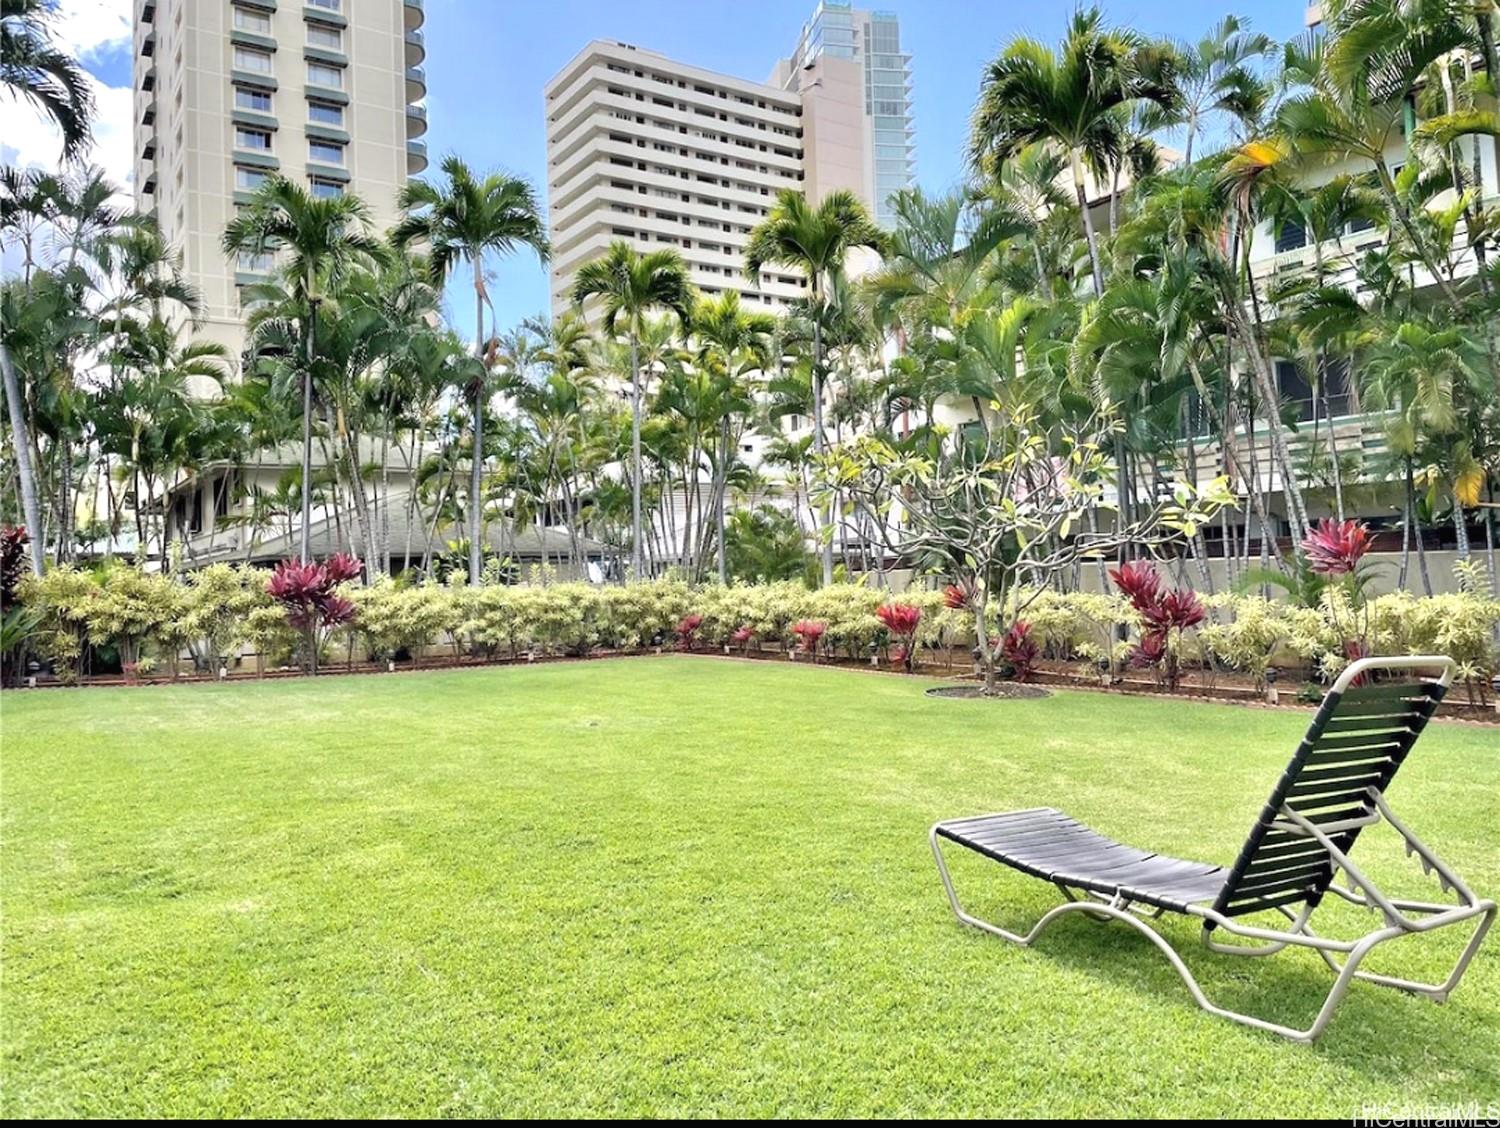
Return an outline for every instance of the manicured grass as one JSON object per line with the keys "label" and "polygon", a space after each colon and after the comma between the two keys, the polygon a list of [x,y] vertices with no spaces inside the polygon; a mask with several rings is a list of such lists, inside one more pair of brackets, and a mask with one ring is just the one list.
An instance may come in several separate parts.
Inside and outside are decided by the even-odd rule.
{"label": "manicured grass", "polygon": [[[1306,715],[1074,693],[1009,703],[924,700],[922,681],[797,666],[668,658],[219,686],[6,694],[3,704],[3,1113],[8,1115],[493,1114],[1055,1114],[1351,1115],[1362,1105],[1500,1104],[1500,937],[1493,938],[1448,1006],[1357,984],[1321,1043],[1301,1048],[1200,1013],[1161,956],[1137,935],[1075,917],[1026,951],[956,925],[943,901],[925,836],[935,818],[1051,802],[1112,835],[1180,856],[1229,861],[1306,722]],[[1494,730],[1434,724],[1390,793],[1398,811],[1482,892],[1500,893],[1500,742]],[[1285,1021],[1306,1022],[1329,977],[1310,954],[1240,962],[1201,950],[1191,921],[1164,921],[1211,993]],[[979,910],[1019,926],[1056,902],[1049,886],[961,857],[954,870]],[[1414,892],[1421,875],[1385,829],[1358,845],[1372,875]],[[1376,967],[1435,976],[1456,941],[1405,939]]]}

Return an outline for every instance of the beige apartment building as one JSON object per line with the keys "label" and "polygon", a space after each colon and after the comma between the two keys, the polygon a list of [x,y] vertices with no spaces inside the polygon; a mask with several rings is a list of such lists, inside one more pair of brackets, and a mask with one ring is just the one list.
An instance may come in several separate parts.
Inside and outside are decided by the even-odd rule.
{"label": "beige apartment building", "polygon": [[815,202],[837,189],[853,190],[881,219],[890,219],[885,200],[913,180],[909,56],[900,53],[896,18],[824,0],[790,56],[775,65],[769,82],[761,83],[719,74],[630,44],[592,41],[546,85],[547,182],[553,250],[550,293],[553,316],[567,309],[574,272],[620,238],[642,251],[675,248],[687,262],[693,283],[707,295],[735,289],[750,308],[775,312],[805,297],[806,281],[795,271],[770,267],[754,282],[743,274],[743,249],[748,235],[767,213],[780,189],[802,190]]}
{"label": "beige apartment building", "polygon": [[205,307],[200,336],[222,343],[237,355],[242,342],[242,294],[244,286],[264,279],[273,264],[268,256],[227,259],[219,241],[236,208],[273,172],[301,182],[317,195],[334,195],[353,190],[369,203],[377,230],[395,223],[400,188],[427,165],[422,0],[136,0],[134,9],[135,179],[137,208],[154,213],[167,240],[182,251],[188,275],[201,292]]}

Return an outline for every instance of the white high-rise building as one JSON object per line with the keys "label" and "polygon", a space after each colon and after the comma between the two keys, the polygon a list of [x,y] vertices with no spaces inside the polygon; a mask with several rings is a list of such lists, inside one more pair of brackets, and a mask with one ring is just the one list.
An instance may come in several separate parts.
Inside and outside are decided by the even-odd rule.
{"label": "white high-rise building", "polygon": [[901,53],[895,16],[861,11],[824,0],[806,27],[792,55],[776,64],[768,84],[726,76],[630,44],[592,41],[546,85],[547,182],[553,250],[550,291],[552,314],[568,309],[574,273],[620,238],[642,252],[671,247],[688,263],[693,283],[708,295],[736,289],[750,308],[774,312],[806,296],[806,282],[794,269],[768,268],[754,281],[743,275],[743,245],[783,188],[804,191],[815,204],[835,190],[852,190],[882,221],[890,218],[884,202],[913,179],[909,56]]}
{"label": "white high-rise building", "polygon": [[409,176],[425,169],[425,90],[422,0],[308,0],[282,5],[273,0],[136,0],[134,10],[135,180],[138,209],[154,213],[165,238],[183,254],[188,275],[201,292],[206,307],[199,334],[238,352],[242,342],[241,288],[264,278],[272,265],[268,258],[228,261],[219,243],[228,220],[272,172],[303,182],[315,194],[357,193],[369,204],[375,230],[383,230],[397,219],[397,196]]}

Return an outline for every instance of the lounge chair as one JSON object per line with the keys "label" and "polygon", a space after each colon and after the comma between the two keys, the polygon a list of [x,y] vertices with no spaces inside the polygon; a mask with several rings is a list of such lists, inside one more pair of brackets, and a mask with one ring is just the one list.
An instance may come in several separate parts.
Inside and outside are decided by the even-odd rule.
{"label": "lounge chair", "polygon": [[[1443,1001],[1454,990],[1496,916],[1496,902],[1479,897],[1393,814],[1383,794],[1450,685],[1455,664],[1447,657],[1367,658],[1351,664],[1331,688],[1232,865],[1226,867],[1171,858],[1114,842],[1057,810],[1045,807],[938,822],[929,837],[949,903],[960,921],[1026,947],[1050,924],[1072,913],[1128,924],[1148,937],[1171,961],[1200,1007],[1216,1015],[1306,1043],[1319,1037],[1354,978]],[[1212,1004],[1170,943],[1147,923],[1169,911],[1201,918],[1203,943],[1217,953],[1266,957],[1293,945],[1315,950],[1334,973],[1334,982],[1310,1027],[1297,1029]],[[953,843],[1057,886],[1068,900],[1048,912],[1024,936],[970,915],[961,905],[943,857],[941,842]],[[1457,905],[1404,900],[1386,896],[1348,857],[1362,830],[1384,819]],[[1357,970],[1366,955],[1383,942],[1477,919],[1477,926],[1448,977],[1440,983],[1422,983]],[[1309,918],[1327,894],[1380,913],[1381,926],[1352,942],[1323,937],[1309,927]],[[1291,921],[1288,927],[1268,928],[1241,922],[1248,914],[1277,912]],[[1254,941],[1249,946],[1220,942],[1214,934]]]}

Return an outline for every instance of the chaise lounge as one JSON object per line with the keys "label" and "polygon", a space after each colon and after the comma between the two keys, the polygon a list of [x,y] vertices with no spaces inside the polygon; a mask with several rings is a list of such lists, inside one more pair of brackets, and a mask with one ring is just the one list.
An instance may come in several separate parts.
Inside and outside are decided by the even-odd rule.
{"label": "chaise lounge", "polygon": [[[1200,1006],[1211,1013],[1304,1043],[1319,1038],[1354,978],[1443,1001],[1457,985],[1496,916],[1496,902],[1480,898],[1393,814],[1383,794],[1452,682],[1455,664],[1447,657],[1365,658],[1350,665],[1332,686],[1232,866],[1225,867],[1172,858],[1117,843],[1050,807],[941,821],[932,827],[929,838],[949,902],[959,921],[1027,947],[1055,920],[1079,912],[1100,921],[1121,921],[1143,933],[1167,956]],[[1202,942],[1216,953],[1266,957],[1293,945],[1315,950],[1334,973],[1334,982],[1310,1027],[1300,1030],[1212,1004],[1171,944],[1147,923],[1169,911],[1202,919]],[[1068,900],[1047,913],[1023,936],[971,915],[961,906],[943,855],[942,842],[958,845],[1057,886]],[[1348,857],[1363,829],[1387,821],[1456,905],[1388,898]],[[1383,942],[1477,919],[1477,926],[1448,977],[1442,983],[1422,983],[1358,970],[1366,955]],[[1381,914],[1383,925],[1354,941],[1337,940],[1314,933],[1308,921],[1328,893]],[[1269,910],[1291,922],[1284,929],[1242,924],[1241,917]],[[1215,932],[1255,942],[1249,946],[1220,942]]]}

